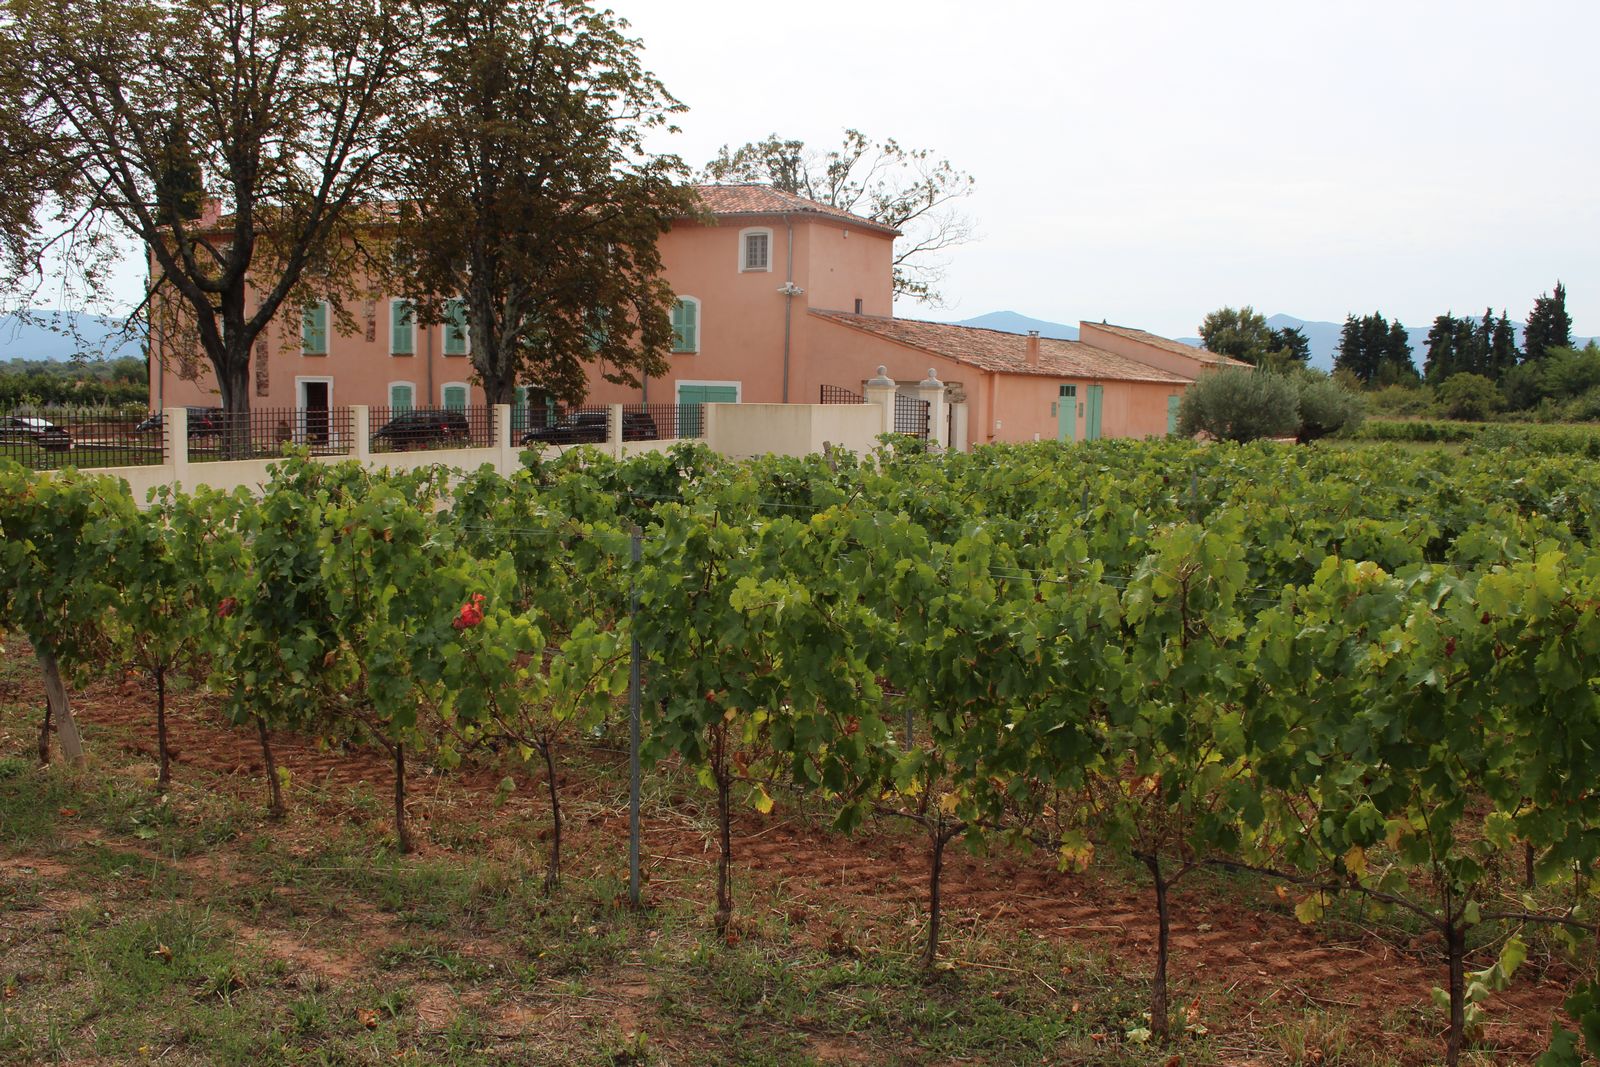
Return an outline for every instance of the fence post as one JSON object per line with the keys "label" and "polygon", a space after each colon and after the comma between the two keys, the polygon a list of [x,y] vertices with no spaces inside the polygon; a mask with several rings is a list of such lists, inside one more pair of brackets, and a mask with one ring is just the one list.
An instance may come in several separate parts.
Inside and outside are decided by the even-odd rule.
{"label": "fence post", "polygon": [[172,407],[164,409],[162,422],[164,437],[165,465],[167,469],[169,483],[179,487],[187,486],[189,479],[188,430],[187,407]]}
{"label": "fence post", "polygon": [[948,428],[946,423],[945,400],[945,384],[937,378],[936,369],[929,367],[928,377],[916,386],[916,397],[928,403],[929,431],[927,439],[930,446],[936,445],[940,448],[948,447]]}
{"label": "fence post", "polygon": [[514,430],[511,404],[497,404],[492,406],[491,419],[492,444],[495,450],[494,462],[497,470],[502,476],[508,477],[514,473],[518,465],[518,448],[514,438]]}
{"label": "fence post", "polygon": [[864,391],[867,402],[880,405],[880,433],[885,434],[894,432],[896,382],[887,376],[887,367],[881,364],[877,369],[877,375],[865,383]]}
{"label": "fence post", "polygon": [[[721,405],[709,403],[699,405],[701,438],[709,449],[722,453],[719,443],[719,426],[718,415]],[[680,404],[678,417],[681,421],[684,407]]]}
{"label": "fence post", "polygon": [[623,459],[623,405],[619,404],[608,404],[607,437],[609,450],[614,459]]}
{"label": "fence post", "polygon": [[634,572],[630,575],[630,623],[631,645],[630,682],[630,783],[629,806],[629,892],[631,905],[636,908],[641,904],[640,835],[641,763],[641,648],[636,626],[639,602],[637,587],[637,570],[642,558],[642,532],[636,524],[631,531],[631,558]]}
{"label": "fence post", "polygon": [[350,454],[365,467],[370,466],[371,455],[370,450],[370,408],[366,405],[355,405],[351,407],[352,417],[352,431],[354,438],[353,447]]}

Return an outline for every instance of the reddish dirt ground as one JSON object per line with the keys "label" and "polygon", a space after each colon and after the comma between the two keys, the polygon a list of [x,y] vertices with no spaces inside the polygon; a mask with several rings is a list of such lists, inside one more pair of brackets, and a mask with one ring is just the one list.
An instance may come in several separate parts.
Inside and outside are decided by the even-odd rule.
{"label": "reddish dirt ground", "polygon": [[[1319,1009],[1343,1012],[1381,1048],[1383,1019],[1408,1006],[1435,1018],[1426,1000],[1445,977],[1438,939],[1427,935],[1408,940],[1340,930],[1343,940],[1260,903],[1255,896],[1235,902],[1215,891],[1187,893],[1181,885],[1173,894],[1173,980],[1204,1001],[1224,991],[1251,1009],[1225,1017],[1201,1012],[1212,1033],[1246,1032],[1266,1018]],[[834,924],[834,915],[869,916],[894,939],[907,940],[910,917],[922,917],[929,882],[926,859],[904,834],[877,834],[872,827],[849,839],[782,814],[741,813],[734,822],[734,864],[775,888],[788,917],[821,945],[855,936]],[[1142,976],[1154,966],[1156,932],[1152,895],[1114,875],[1059,873],[1046,856],[970,856],[952,847],[945,866],[945,920],[954,931],[978,926],[990,933],[1030,933],[1084,943]],[[1549,1027],[1575,974],[1559,961],[1531,959],[1511,989],[1490,998],[1481,1046],[1504,1058],[1530,1061],[1548,1046]],[[169,726],[176,776],[189,768],[259,779],[263,766],[254,731],[230,728],[208,695],[186,692],[170,699]],[[716,855],[713,840],[689,818],[654,817],[646,811],[645,838],[654,893],[688,876],[684,894],[706,901]],[[290,735],[273,736],[274,756],[299,784],[344,786],[364,782],[387,791],[393,768],[385,752],[363,748],[329,750]],[[154,761],[153,696],[139,680],[99,684],[76,695],[75,710],[82,722],[115,727],[149,740],[125,746],[132,755]],[[621,852],[615,841],[626,837],[625,797],[612,796],[612,783],[563,774],[564,797],[597,801],[603,814],[567,820],[564,830],[566,856],[583,855],[591,846]],[[492,792],[503,771],[481,769],[451,776],[468,789]],[[441,779],[412,775],[412,795],[420,811]],[[425,852],[448,851],[427,841],[426,823],[419,820],[413,828]],[[1037,976],[1051,989],[1071,979]],[[306,960],[307,966],[334,968],[334,961]]]}

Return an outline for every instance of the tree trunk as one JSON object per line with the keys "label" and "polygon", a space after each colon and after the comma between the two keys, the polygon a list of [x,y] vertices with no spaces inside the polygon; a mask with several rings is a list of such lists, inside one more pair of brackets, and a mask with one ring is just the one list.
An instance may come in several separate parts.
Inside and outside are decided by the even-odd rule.
{"label": "tree trunk", "polygon": [[277,771],[266,724],[264,718],[258,715],[255,719],[258,727],[258,735],[270,790],[270,802],[268,811],[270,818],[281,819],[287,813],[282,794],[281,785]]}
{"label": "tree trunk", "polygon": [[1524,869],[1525,888],[1534,889],[1536,884],[1535,867],[1535,851],[1531,842],[1525,842],[1524,851]]}
{"label": "tree trunk", "polygon": [[1464,974],[1465,930],[1455,922],[1445,928],[1449,975],[1450,1022],[1447,1041],[1446,1067],[1457,1067],[1466,1042],[1465,1025],[1465,989]]}
{"label": "tree trunk", "polygon": [[1157,960],[1151,998],[1151,1031],[1156,1040],[1164,1042],[1169,1038],[1169,1005],[1167,975],[1169,952],[1170,915],[1168,904],[1168,883],[1162,870],[1159,855],[1152,853],[1141,857],[1152,876],[1156,895],[1158,924]]}
{"label": "tree trunk", "polygon": [[48,766],[50,759],[50,748],[49,741],[52,722],[52,705],[47,698],[44,707],[44,716],[38,744],[38,753],[41,766]]}
{"label": "tree trunk", "polygon": [[931,839],[930,885],[929,902],[929,923],[927,940],[921,963],[925,970],[932,968],[937,959],[940,941],[941,917],[941,897],[943,854],[952,834],[945,830],[941,819],[936,823]]}
{"label": "tree trunk", "polygon": [[165,701],[165,666],[158,665],[153,672],[156,685],[157,697],[158,758],[159,764],[157,786],[159,790],[164,790],[170,785],[170,766]]}
{"label": "tree trunk", "polygon": [[247,458],[250,453],[250,348],[245,346],[242,356],[231,351],[225,352],[222,361],[213,360],[213,368],[219,384],[220,399],[223,410],[223,434],[220,443],[227,458]]}
{"label": "tree trunk", "polygon": [[408,831],[405,812],[405,777],[404,744],[397,741],[394,747],[395,779],[394,801],[395,805],[395,828],[398,852],[408,855],[413,849],[413,844]]}
{"label": "tree trunk", "polygon": [[561,814],[552,743],[546,741],[538,745],[545,762],[552,819],[552,828],[547,870],[544,883],[544,889],[547,895],[553,894],[559,885],[561,853]]}
{"label": "tree trunk", "polygon": [[34,645],[37,660],[42,672],[46,697],[53,709],[57,732],[63,754],[74,766],[83,767],[86,762],[81,740],[71,709],[67,691],[61,676],[58,662],[52,653],[35,640]]}

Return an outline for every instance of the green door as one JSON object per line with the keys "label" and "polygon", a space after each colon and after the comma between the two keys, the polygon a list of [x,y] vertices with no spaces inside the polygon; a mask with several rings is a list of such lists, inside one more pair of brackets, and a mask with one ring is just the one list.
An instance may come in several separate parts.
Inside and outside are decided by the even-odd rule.
{"label": "green door", "polygon": [[677,391],[679,408],[677,422],[677,437],[700,437],[703,432],[702,410],[700,405],[711,403],[738,403],[738,385],[698,385],[678,384]]}
{"label": "green door", "polygon": [[1056,408],[1058,423],[1058,441],[1071,442],[1076,441],[1077,408],[1076,385],[1064,384],[1059,387]]}
{"label": "green door", "polygon": [[1100,439],[1102,435],[1102,428],[1101,419],[1102,409],[1103,387],[1099,385],[1089,385],[1087,389],[1087,403],[1085,421],[1085,440],[1091,441]]}
{"label": "green door", "polygon": [[1167,426],[1167,434],[1174,434],[1177,430],[1180,401],[1179,395],[1170,395],[1168,399]]}

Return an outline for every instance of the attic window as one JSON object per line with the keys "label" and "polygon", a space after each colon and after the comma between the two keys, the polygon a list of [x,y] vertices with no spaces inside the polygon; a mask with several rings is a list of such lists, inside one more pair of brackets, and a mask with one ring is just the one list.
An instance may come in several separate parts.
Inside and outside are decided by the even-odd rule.
{"label": "attic window", "polygon": [[772,233],[771,229],[745,229],[740,233],[740,272],[766,272],[771,270],[771,253]]}

